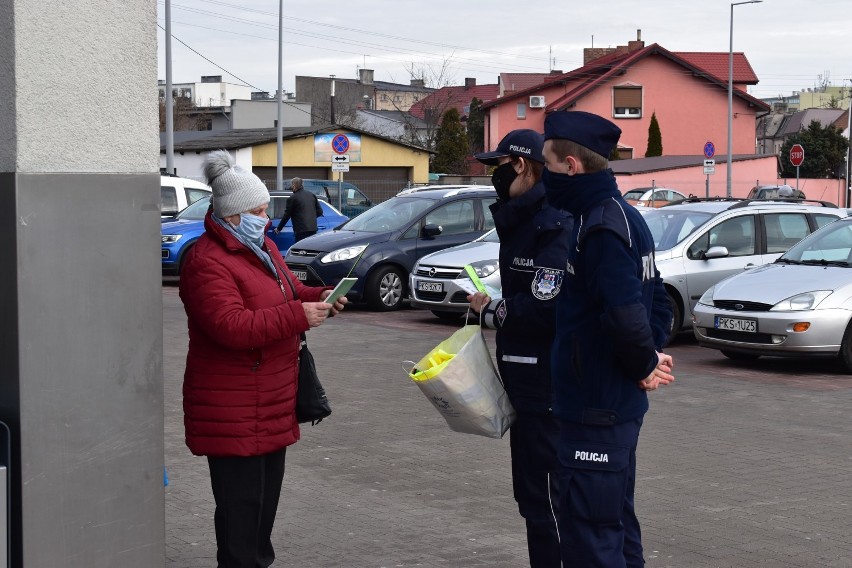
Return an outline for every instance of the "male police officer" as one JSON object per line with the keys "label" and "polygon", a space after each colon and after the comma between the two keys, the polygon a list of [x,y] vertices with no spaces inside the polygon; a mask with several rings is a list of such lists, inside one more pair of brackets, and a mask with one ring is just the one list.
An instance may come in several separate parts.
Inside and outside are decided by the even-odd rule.
{"label": "male police officer", "polygon": [[469,297],[473,311],[482,311],[484,325],[497,329],[496,337],[498,366],[509,397],[516,411],[516,419],[510,430],[510,441],[514,495],[521,514],[526,520],[530,565],[535,568],[559,568],[561,564],[556,512],[559,493],[556,481],[556,450],[558,430],[551,412],[550,350],[553,339],[555,301],[562,287],[571,223],[570,215],[546,205],[544,186],[540,182],[544,161],[542,156],[543,136],[532,130],[513,130],[502,139],[495,151],[476,155],[479,161],[497,167],[491,179],[499,197],[491,210],[500,241],[499,261],[503,298],[493,300],[481,292]]}
{"label": "male police officer", "polygon": [[560,427],[558,454],[561,499],[559,512],[562,559],[565,567],[640,567],[644,565],[639,524],[634,512],[635,452],[643,417],[648,408],[647,392],[673,380],[671,357],[659,352],[665,342],[672,313],[654,259],[654,242],[640,213],[623,200],[607,161],[622,131],[611,122],[596,115],[579,111],[551,113],[545,120],[544,170],[543,179],[550,204],[573,214],[574,220],[562,292],[557,303],[556,334],[553,350],[554,412]]}

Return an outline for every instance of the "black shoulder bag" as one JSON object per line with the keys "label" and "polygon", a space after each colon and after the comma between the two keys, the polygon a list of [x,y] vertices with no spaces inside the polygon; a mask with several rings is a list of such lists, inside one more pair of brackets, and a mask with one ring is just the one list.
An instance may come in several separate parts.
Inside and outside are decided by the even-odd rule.
{"label": "black shoulder bag", "polygon": [[[325,391],[321,384],[316,371],[315,361],[307,346],[305,333],[300,333],[299,369],[295,411],[298,422],[302,423],[311,422],[313,426],[330,415],[332,411]],[[293,291],[294,299],[298,299],[297,291],[285,268],[279,267]]]}

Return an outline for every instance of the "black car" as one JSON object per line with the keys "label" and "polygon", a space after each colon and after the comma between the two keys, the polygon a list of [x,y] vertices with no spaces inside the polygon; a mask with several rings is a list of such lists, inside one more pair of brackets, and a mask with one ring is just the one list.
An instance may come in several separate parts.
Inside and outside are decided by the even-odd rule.
{"label": "black car", "polygon": [[417,259],[432,252],[471,241],[495,227],[488,206],[496,201],[496,193],[490,185],[471,188],[433,189],[394,197],[371,208],[333,231],[315,235],[294,244],[286,255],[286,263],[304,283],[314,286],[334,286],[344,277],[353,276],[359,279],[347,296],[352,301],[364,301],[375,310],[386,311],[397,309],[408,295],[407,288],[410,273]]}

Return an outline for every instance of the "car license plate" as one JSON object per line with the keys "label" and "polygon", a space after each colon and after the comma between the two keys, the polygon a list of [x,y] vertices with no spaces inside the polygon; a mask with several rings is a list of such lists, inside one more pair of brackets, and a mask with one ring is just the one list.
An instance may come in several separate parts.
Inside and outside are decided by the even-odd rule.
{"label": "car license plate", "polygon": [[757,333],[757,324],[756,320],[743,319],[737,318],[732,318],[720,316],[715,316],[714,326],[718,329],[742,332],[751,333]]}
{"label": "car license plate", "polygon": [[417,288],[419,291],[432,292],[443,292],[443,283],[439,282],[430,282],[422,281],[418,283]]}
{"label": "car license plate", "polygon": [[296,270],[292,270],[292,271],[297,278],[301,281],[306,281],[307,279],[307,273],[306,271]]}

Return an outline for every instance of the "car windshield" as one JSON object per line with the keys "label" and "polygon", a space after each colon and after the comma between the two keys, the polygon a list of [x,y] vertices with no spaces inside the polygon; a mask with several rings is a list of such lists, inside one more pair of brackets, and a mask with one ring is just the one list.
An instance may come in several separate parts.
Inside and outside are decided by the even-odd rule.
{"label": "car windshield", "polygon": [[210,205],[210,197],[205,197],[200,199],[187,207],[177,214],[175,218],[182,220],[203,220],[205,217]]}
{"label": "car windshield", "polygon": [[707,221],[713,217],[713,213],[702,211],[675,209],[666,207],[657,209],[642,211],[643,216],[652,234],[657,252],[669,250],[681,242]]}
{"label": "car windshield", "polygon": [[649,190],[645,189],[635,189],[627,192],[623,195],[624,199],[638,200]]}
{"label": "car windshield", "polygon": [[423,198],[403,196],[404,197],[395,197],[381,203],[359,215],[343,225],[340,229],[376,233],[401,229],[417,218],[435,203],[435,200]]}
{"label": "car windshield", "polygon": [[499,243],[500,241],[499,237],[495,229],[492,229],[489,231],[475,241],[484,242],[488,242]]}
{"label": "car windshield", "polygon": [[777,262],[781,263],[798,264],[817,264],[826,265],[831,264],[848,266],[852,256],[852,222],[833,222],[820,229],[802,240],[785,253]]}

